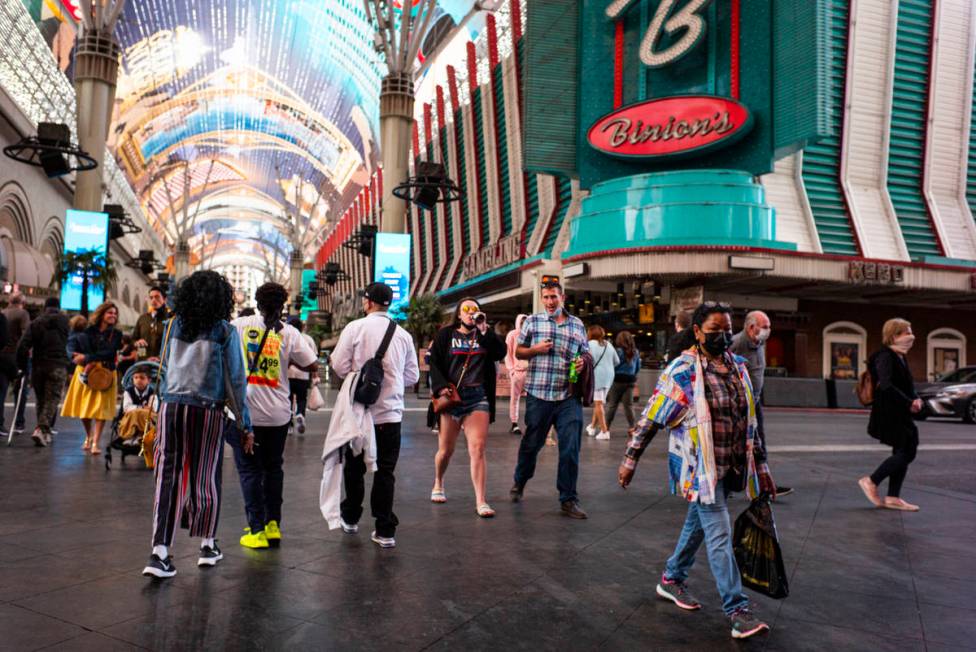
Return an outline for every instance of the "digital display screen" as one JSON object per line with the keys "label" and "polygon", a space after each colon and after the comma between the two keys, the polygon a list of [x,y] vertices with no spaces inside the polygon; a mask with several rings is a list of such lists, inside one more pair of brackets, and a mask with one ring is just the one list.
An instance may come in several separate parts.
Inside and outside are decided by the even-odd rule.
{"label": "digital display screen", "polygon": [[[102,258],[106,257],[108,238],[108,213],[81,211],[69,209],[66,214],[65,225],[64,250],[65,254],[95,250]],[[61,293],[61,307],[65,310],[82,310],[82,276],[74,275],[62,284]],[[88,294],[88,309],[93,310],[104,301],[104,289],[92,287],[89,283]]]}
{"label": "digital display screen", "polygon": [[393,292],[393,299],[389,311],[390,316],[395,319],[402,319],[406,317],[404,311],[409,300],[410,288],[410,261],[411,239],[410,234],[387,233],[377,233],[375,243],[374,268],[374,281],[383,283],[389,286]]}
{"label": "digital display screen", "polygon": [[317,298],[309,298],[310,284],[316,280],[316,270],[305,269],[302,273],[302,293],[303,301],[300,313],[300,317],[303,322],[307,320],[310,312],[318,309],[318,302]]}

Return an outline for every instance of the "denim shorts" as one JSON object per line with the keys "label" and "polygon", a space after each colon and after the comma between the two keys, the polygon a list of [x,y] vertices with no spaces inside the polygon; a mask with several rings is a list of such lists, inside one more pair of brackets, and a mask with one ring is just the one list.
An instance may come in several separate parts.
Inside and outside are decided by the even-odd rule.
{"label": "denim shorts", "polygon": [[462,387],[458,389],[459,394],[462,400],[461,404],[447,411],[447,414],[459,422],[472,413],[479,411],[489,413],[489,405],[486,393],[484,387],[480,385],[478,386]]}

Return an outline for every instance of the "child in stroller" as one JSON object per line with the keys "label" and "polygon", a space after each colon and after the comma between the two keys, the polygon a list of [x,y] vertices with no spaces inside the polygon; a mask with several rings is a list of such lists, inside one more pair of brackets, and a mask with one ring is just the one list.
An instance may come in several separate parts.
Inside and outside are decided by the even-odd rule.
{"label": "child in stroller", "polygon": [[144,361],[134,364],[125,375],[122,382],[123,394],[122,404],[113,425],[113,436],[106,462],[107,469],[111,462],[111,449],[120,450],[123,460],[128,455],[143,455],[147,468],[152,468],[156,425],[155,420],[158,404],[154,382],[158,372],[158,362]]}

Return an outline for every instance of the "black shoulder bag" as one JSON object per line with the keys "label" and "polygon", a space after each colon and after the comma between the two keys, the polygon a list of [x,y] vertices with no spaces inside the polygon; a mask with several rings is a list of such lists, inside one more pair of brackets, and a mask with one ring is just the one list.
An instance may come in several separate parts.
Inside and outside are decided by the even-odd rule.
{"label": "black shoulder bag", "polygon": [[375,355],[364,363],[360,371],[358,381],[353,396],[355,401],[368,407],[372,405],[378,400],[384,376],[384,371],[382,363],[396,329],[396,323],[391,319],[383,340]]}

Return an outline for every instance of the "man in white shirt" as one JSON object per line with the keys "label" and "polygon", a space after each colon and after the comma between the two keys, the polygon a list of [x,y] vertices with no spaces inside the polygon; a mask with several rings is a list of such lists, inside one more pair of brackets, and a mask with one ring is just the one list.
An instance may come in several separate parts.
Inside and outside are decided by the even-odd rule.
{"label": "man in white shirt", "polygon": [[[411,336],[397,325],[382,363],[384,375],[378,400],[368,408],[374,423],[376,443],[376,469],[371,494],[371,506],[376,525],[371,539],[383,548],[395,547],[395,531],[399,521],[393,511],[395,480],[394,470],[399,457],[404,388],[419,382],[419,370],[416,351]],[[366,361],[374,356],[381,345],[390,323],[387,311],[393,299],[392,291],[386,284],[374,283],[367,287],[362,296],[362,307],[367,317],[353,321],[343,329],[336,347],[331,356],[331,366],[340,378],[361,369]],[[362,516],[365,493],[364,479],[366,468],[363,455],[356,457],[350,456],[344,466],[344,481],[346,496],[341,505],[341,526],[346,533],[353,534],[358,532],[358,522]]]}
{"label": "man in white shirt", "polygon": [[247,375],[247,406],[250,412],[255,439],[253,453],[247,453],[239,446],[233,447],[245,502],[248,526],[240,540],[242,546],[254,549],[280,545],[281,537],[280,527],[283,486],[283,452],[292,417],[290,392],[287,371],[290,364],[311,373],[317,370],[317,355],[295,328],[280,321],[288,297],[288,291],[278,283],[266,283],[257,289],[255,296],[260,314],[236,319],[231,324],[239,332],[242,343]]}

